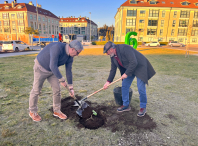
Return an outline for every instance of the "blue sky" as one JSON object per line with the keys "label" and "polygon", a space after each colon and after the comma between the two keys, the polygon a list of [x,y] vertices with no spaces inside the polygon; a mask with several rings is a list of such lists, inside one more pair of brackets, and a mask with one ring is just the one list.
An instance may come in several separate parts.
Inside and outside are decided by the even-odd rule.
{"label": "blue sky", "polygon": [[[81,17],[87,16],[85,17],[90,17],[89,11],[90,13],[91,11],[91,20],[95,22],[98,26],[99,23],[99,27],[101,27],[105,24],[109,26],[113,24],[114,25],[115,24],[115,20],[114,17],[117,11],[117,7],[118,9],[126,0],[37,0],[37,3],[43,6],[42,7],[42,8],[50,11],[56,15],[56,16],[60,16],[62,19],[62,15],[65,19],[65,17],[72,16],[79,17],[81,14]],[[36,4],[36,0],[17,0],[17,3],[27,3],[30,1],[32,1],[35,6]],[[4,3],[5,0],[0,0],[0,3]],[[10,2],[14,0],[7,0],[9,4]]]}

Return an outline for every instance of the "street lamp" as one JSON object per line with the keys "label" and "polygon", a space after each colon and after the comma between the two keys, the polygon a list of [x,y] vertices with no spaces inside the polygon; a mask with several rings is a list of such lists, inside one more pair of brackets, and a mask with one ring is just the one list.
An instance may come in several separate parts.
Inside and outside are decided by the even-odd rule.
{"label": "street lamp", "polygon": [[90,43],[91,41],[91,12],[89,12],[90,16]]}
{"label": "street lamp", "polygon": [[98,23],[98,42],[99,40],[99,21]]}

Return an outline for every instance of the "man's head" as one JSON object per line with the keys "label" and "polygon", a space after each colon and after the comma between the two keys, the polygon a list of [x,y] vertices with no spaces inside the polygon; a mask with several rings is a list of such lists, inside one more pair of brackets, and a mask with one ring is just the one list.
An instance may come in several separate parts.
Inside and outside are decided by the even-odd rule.
{"label": "man's head", "polygon": [[75,40],[74,40],[70,42],[69,47],[69,53],[71,57],[73,57],[79,55],[79,53],[83,50],[83,46],[82,45],[79,41]]}
{"label": "man's head", "polygon": [[116,45],[110,41],[106,43],[104,47],[103,53],[107,53],[108,56],[109,54],[112,58],[115,54],[115,47]]}

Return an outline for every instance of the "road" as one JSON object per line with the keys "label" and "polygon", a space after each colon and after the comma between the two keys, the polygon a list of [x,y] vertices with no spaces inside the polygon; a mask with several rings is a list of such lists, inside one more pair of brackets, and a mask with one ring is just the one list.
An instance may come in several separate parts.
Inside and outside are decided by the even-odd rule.
{"label": "road", "polygon": [[[41,48],[42,47],[36,46],[31,46],[31,50],[32,49],[35,51],[21,52],[8,53],[0,54],[0,58],[5,57],[16,56],[21,55],[32,54],[39,53]],[[84,47],[84,49],[97,48],[102,48],[105,46],[103,45],[83,45]],[[165,48],[179,50],[186,50],[186,47],[176,47],[162,46],[158,47],[161,48]],[[198,53],[198,47],[189,47],[189,51],[193,51]],[[138,48],[146,48],[144,47],[146,46],[140,46],[142,45],[138,46]],[[147,48],[156,48],[154,47],[146,47]],[[1,45],[0,47],[0,52],[1,50]]]}

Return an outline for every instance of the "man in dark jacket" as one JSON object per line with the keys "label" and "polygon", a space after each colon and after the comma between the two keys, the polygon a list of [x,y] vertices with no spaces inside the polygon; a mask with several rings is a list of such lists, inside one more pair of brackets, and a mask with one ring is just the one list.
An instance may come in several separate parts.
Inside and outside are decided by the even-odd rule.
{"label": "man in dark jacket", "polygon": [[[61,119],[65,119],[68,117],[60,111],[61,107],[61,101],[60,84],[65,87],[68,86],[72,93],[71,95],[73,98],[74,94],[73,86],[72,71],[73,57],[78,56],[79,53],[83,50],[83,46],[82,45],[79,41],[75,40],[67,44],[56,42],[52,43],[43,48],[43,49],[37,56],[35,60],[34,69],[34,80],[33,87],[30,93],[29,104],[29,115],[33,120],[37,122],[41,121],[41,117],[37,114],[38,109],[37,104],[39,95],[43,84],[46,79],[48,80],[48,81],[51,85],[53,92],[53,109],[54,113],[53,115],[60,118]],[[67,82],[65,80],[60,71],[58,67],[64,65],[65,65],[66,74]]]}
{"label": "man in dark jacket", "polygon": [[130,46],[125,44],[117,45],[116,45],[110,41],[105,44],[103,53],[107,53],[107,55],[110,55],[111,59],[111,68],[109,76],[106,83],[104,85],[104,89],[107,89],[109,84],[112,82],[115,76],[117,68],[119,68],[123,81],[122,82],[122,95],[123,105],[116,110],[119,112],[127,111],[131,110],[129,100],[129,90],[133,80],[136,76],[137,80],[137,85],[139,94],[140,102],[140,109],[137,115],[137,116],[141,117],[145,115],[146,111],[147,98],[146,91],[146,86],[144,85],[148,84],[148,80],[153,76],[155,75],[155,71],[150,63],[145,56]]}

